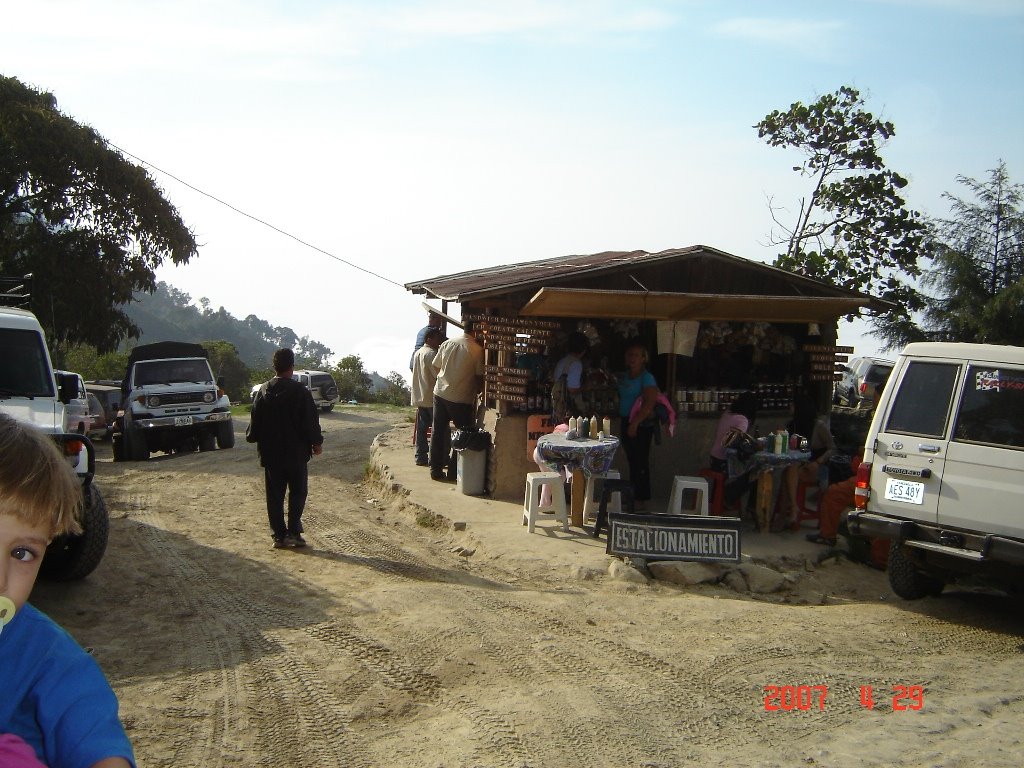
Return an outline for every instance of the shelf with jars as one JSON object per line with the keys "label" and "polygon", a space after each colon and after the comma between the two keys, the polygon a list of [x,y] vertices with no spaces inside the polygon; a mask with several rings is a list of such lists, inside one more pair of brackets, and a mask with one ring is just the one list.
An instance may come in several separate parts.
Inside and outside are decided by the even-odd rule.
{"label": "shelf with jars", "polygon": [[758,397],[758,412],[787,411],[793,406],[793,385],[782,383],[761,383],[749,389],[722,388],[716,387],[698,389],[676,388],[676,405],[678,413],[696,416],[716,415],[729,409],[730,404],[745,391],[753,391]]}

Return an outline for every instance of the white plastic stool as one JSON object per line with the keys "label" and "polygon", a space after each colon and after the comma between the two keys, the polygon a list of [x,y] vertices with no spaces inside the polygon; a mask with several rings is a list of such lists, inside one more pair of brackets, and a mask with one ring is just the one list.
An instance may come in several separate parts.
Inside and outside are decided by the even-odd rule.
{"label": "white plastic stool", "polygon": [[[616,470],[609,470],[604,473],[590,476],[587,481],[583,517],[585,522],[592,517],[596,518],[601,489],[597,485],[596,480],[602,481],[608,479],[620,479],[620,473]],[[610,511],[621,513],[621,497],[617,491],[612,497],[609,507]]]}
{"label": "white plastic stool", "polygon": [[696,490],[699,494],[699,514],[705,516],[709,514],[708,486],[706,478],[691,476],[674,476],[668,510],[669,514],[682,514],[682,503],[685,490],[691,488]]}
{"label": "white plastic stool", "polygon": [[[526,474],[526,490],[523,508],[523,525],[528,525],[528,531],[532,533],[539,515],[548,510],[554,510],[554,518],[562,523],[563,531],[568,531],[568,517],[565,500],[564,481],[561,474],[556,472],[532,472]],[[551,485],[551,504],[542,507],[539,498],[539,491],[545,485]]]}

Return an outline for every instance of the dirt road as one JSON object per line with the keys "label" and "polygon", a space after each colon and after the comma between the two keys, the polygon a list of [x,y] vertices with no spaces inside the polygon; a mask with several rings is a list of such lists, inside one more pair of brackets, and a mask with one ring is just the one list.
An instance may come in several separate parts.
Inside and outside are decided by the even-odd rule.
{"label": "dirt road", "polygon": [[[362,480],[372,438],[399,417],[359,407],[323,415],[326,451],[312,462],[306,551],[271,550],[255,451],[240,438],[246,423],[236,419],[236,448],[113,465],[107,444],[101,444],[98,480],[113,515],[110,548],[100,568],[82,584],[40,584],[33,599],[93,651],[117,691],[140,766],[402,766],[431,768],[481,766],[866,766],[1017,766],[1024,747],[1024,623],[1019,604],[1002,597],[955,592],[909,605],[893,599],[881,573],[841,562],[846,592],[835,595],[836,572],[825,566],[802,583],[833,579],[828,605],[800,605],[752,599],[720,586],[684,589],[611,580],[575,581],[541,570],[527,572],[453,553],[448,530],[419,527],[410,511]],[[765,685],[780,687],[777,711],[765,711]],[[908,686],[907,696],[893,704],[893,686]],[[865,686],[872,686],[873,710],[861,703]]]}

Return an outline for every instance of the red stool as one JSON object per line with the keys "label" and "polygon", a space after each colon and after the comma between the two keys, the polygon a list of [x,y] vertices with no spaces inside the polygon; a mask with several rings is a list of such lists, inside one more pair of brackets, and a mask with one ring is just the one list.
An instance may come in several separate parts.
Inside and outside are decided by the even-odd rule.
{"label": "red stool", "polygon": [[708,468],[705,468],[698,471],[698,476],[703,477],[707,480],[709,488],[710,498],[709,508],[711,515],[720,516],[723,514],[724,495],[724,489],[726,481],[726,476],[724,473],[715,471]]}
{"label": "red stool", "polygon": [[[801,481],[798,482],[796,494],[796,502],[798,509],[798,523],[808,520],[817,520],[819,516],[819,509],[808,506],[806,497],[808,488],[817,488],[817,482]],[[819,488],[819,504],[821,492]]]}

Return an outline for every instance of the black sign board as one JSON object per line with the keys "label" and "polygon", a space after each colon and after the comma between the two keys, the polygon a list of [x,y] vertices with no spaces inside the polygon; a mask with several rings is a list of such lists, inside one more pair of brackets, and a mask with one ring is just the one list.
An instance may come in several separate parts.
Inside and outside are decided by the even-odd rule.
{"label": "black sign board", "polygon": [[652,560],[679,560],[713,562],[740,562],[740,518],[734,517],[680,515],[632,515],[613,512],[609,514],[608,553]]}

